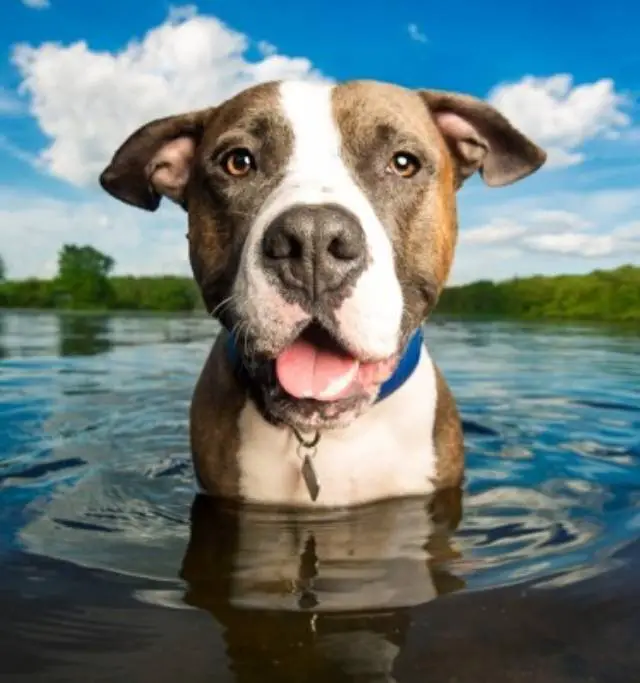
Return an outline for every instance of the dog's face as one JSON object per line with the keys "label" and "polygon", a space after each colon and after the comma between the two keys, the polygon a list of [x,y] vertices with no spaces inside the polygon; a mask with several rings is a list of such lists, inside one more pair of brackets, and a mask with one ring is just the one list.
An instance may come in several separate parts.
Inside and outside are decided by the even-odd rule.
{"label": "dog's face", "polygon": [[216,107],[150,122],[125,141],[101,177],[101,185],[115,197],[146,210],[155,210],[164,195],[188,211],[190,256],[193,272],[207,307],[234,335],[269,415],[302,429],[345,425],[374,401],[380,384],[393,370],[404,344],[433,308],[450,272],[457,235],[455,192],[477,170],[489,186],[507,185],[533,172],[544,163],[545,154],[488,104],[467,96],[434,91],[415,91],[377,82],[351,82],[335,86],[317,83],[286,82],[257,85]]}

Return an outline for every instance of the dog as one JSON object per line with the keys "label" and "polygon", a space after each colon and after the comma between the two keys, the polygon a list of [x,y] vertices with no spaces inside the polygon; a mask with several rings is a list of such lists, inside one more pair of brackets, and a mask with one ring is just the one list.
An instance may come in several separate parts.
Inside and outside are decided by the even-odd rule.
{"label": "dog", "polygon": [[436,305],[451,269],[457,238],[456,191],[477,171],[487,187],[502,187],[529,176],[545,163],[546,153],[487,102],[468,95],[436,90],[415,90],[376,81],[324,82],[284,81],[254,85],[216,106],[151,121],[129,135],[100,176],[101,187],[118,200],[154,212],[165,197],[187,211],[190,264],[205,306],[222,327],[196,383],[190,410],[190,441],[195,474],[201,489],[212,495],[246,502],[291,507],[352,507],[388,499],[421,496],[459,485],[465,480],[462,423],[452,393],[424,343],[421,329]]}

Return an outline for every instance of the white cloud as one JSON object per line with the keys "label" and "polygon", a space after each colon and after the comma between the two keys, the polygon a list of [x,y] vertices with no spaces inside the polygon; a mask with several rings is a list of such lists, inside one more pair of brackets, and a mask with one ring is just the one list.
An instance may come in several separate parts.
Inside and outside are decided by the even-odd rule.
{"label": "white cloud", "polygon": [[258,62],[249,62],[244,55],[250,44],[247,37],[230,29],[214,17],[197,15],[195,6],[172,7],[166,21],[146,34],[141,41],[133,41],[120,51],[113,53],[92,50],[84,40],[65,46],[55,43],[45,43],[37,47],[21,43],[13,49],[13,61],[22,75],[22,91],[30,96],[30,108],[41,129],[52,142],[41,154],[41,161],[50,173],[77,185],[95,185],[99,174],[123,139],[137,127],[156,117],[216,104],[244,88],[261,81],[284,78],[322,78],[308,60],[269,53]]}
{"label": "white cloud", "polygon": [[26,6],[30,8],[37,9],[44,9],[50,7],[50,0],[22,0],[22,3]]}
{"label": "white cloud", "polygon": [[[558,191],[517,200],[474,207],[469,214],[478,221],[468,229],[462,228],[450,284],[458,284],[480,279],[504,279],[519,275],[583,272],[597,268],[610,268],[627,263],[640,263],[640,187],[632,187],[628,189],[594,191],[582,193],[573,193]],[[463,213],[468,214],[468,209],[462,199]]]}
{"label": "white cloud", "polygon": [[427,43],[427,38],[425,34],[421,32],[421,31],[416,23],[410,23],[407,27],[408,32],[411,39],[417,42],[423,43]]}
{"label": "white cloud", "polygon": [[562,209],[533,209],[524,214],[514,212],[514,216],[494,218],[484,225],[460,231],[460,243],[466,245],[527,244],[529,233],[542,234],[554,238],[561,234],[566,234],[572,231],[581,231],[591,229],[594,225],[582,216]]}
{"label": "white cloud", "polygon": [[277,48],[269,42],[265,41],[259,41],[258,44],[258,49],[263,56],[269,56],[274,54],[277,52]]}
{"label": "white cloud", "polygon": [[54,275],[57,268],[57,254],[63,243],[90,244],[115,258],[117,274],[190,274],[186,238],[186,223],[183,211],[171,205],[157,215],[136,211],[107,197],[84,202],[66,201],[0,188],[0,224],[2,232],[1,255],[7,266],[8,276],[15,280],[30,277],[46,278]]}
{"label": "white cloud", "polygon": [[485,245],[509,242],[523,234],[527,231],[526,227],[506,219],[498,219],[486,225],[462,231],[460,235],[460,242],[466,244],[481,244]]}
{"label": "white cloud", "polygon": [[574,85],[572,76],[564,73],[548,77],[527,76],[517,82],[501,84],[493,88],[488,95],[488,100],[522,130],[549,152],[548,168],[577,165],[584,160],[584,154],[577,150],[588,141],[598,138],[615,138],[620,132],[631,124],[631,119],[624,109],[628,102],[625,96],[616,91],[614,81],[604,78],[595,82]]}
{"label": "white cloud", "polygon": [[571,152],[554,145],[545,146],[547,154],[547,160],[544,168],[547,170],[558,168],[564,168],[581,164],[586,159],[585,154],[576,152]]}
{"label": "white cloud", "polygon": [[[555,253],[589,258],[605,256],[610,256],[623,248],[621,244],[617,244],[612,235],[591,235],[576,233],[563,233],[561,234],[552,234],[530,235],[523,239],[523,245],[531,250],[549,253]],[[635,250],[640,252],[640,243],[638,243]]]}
{"label": "white cloud", "polygon": [[586,230],[595,227],[593,223],[582,215],[563,209],[536,209],[531,211],[527,218],[533,230],[543,230],[554,233],[572,231]]}
{"label": "white cloud", "polygon": [[640,220],[628,223],[621,225],[612,232],[615,236],[623,239],[627,239],[636,240],[640,241]]}

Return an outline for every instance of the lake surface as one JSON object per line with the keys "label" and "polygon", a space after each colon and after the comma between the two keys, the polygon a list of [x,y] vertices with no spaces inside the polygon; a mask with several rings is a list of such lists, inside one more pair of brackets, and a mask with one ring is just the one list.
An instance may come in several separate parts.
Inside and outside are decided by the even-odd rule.
{"label": "lake surface", "polygon": [[3,683],[49,681],[310,681],[549,682],[634,683],[640,668],[640,336],[599,327],[441,321],[425,328],[430,350],[451,384],[464,419],[468,473],[463,495],[390,503],[342,513],[299,515],[224,507],[195,496],[188,451],[188,408],[192,389],[217,327],[199,317],[113,317],[0,312],[0,679]]}

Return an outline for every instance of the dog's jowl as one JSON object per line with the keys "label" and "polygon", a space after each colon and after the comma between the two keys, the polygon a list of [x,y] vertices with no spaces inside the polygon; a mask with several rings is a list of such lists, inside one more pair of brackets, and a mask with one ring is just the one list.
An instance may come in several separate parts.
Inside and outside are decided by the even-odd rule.
{"label": "dog's jowl", "polygon": [[207,308],[224,326],[197,381],[191,408],[191,441],[195,470],[201,486],[210,493],[244,501],[300,506],[347,506],[396,497],[420,495],[462,483],[464,466],[461,425],[452,395],[423,343],[420,328],[436,304],[450,271],[457,237],[456,192],[476,170],[488,186],[503,186],[528,176],[543,164],[547,155],[486,102],[456,93],[408,89],[376,82],[351,82],[335,85],[313,82],[274,82],[251,87],[218,106],[153,121],[133,133],[120,147],[99,180],[106,191],[122,201],[153,212],[164,196],[182,206],[187,213],[190,263]]}

